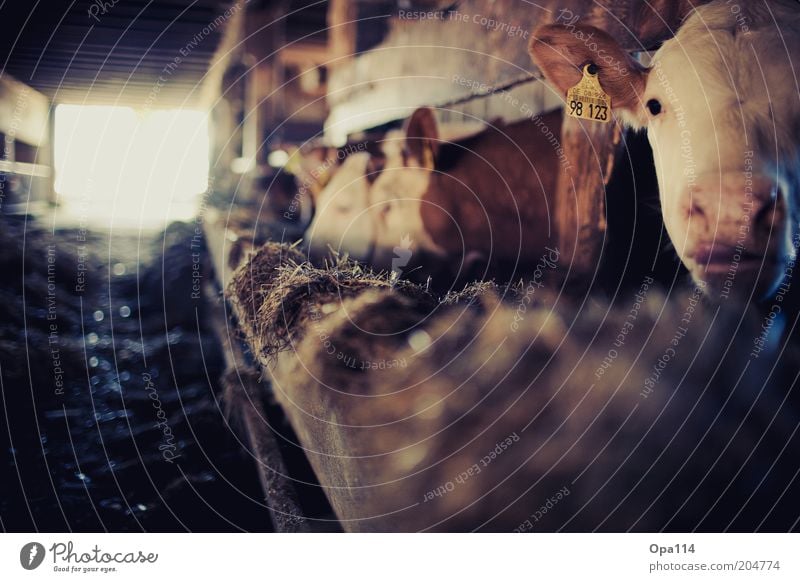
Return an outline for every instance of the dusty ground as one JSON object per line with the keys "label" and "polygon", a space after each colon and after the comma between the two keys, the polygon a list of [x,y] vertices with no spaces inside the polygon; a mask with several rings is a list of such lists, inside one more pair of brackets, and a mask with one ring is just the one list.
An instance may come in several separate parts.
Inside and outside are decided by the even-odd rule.
{"label": "dusty ground", "polygon": [[271,528],[253,462],[237,432],[228,427],[216,384],[224,366],[219,348],[204,319],[205,301],[193,297],[193,265],[204,258],[203,245],[192,247],[193,226],[176,224],[160,235],[94,233],[84,241],[81,231],[48,232],[40,225],[3,221],[0,225],[2,279],[0,285],[0,369],[2,404],[0,419],[0,528],[6,531],[237,531],[267,531]]}

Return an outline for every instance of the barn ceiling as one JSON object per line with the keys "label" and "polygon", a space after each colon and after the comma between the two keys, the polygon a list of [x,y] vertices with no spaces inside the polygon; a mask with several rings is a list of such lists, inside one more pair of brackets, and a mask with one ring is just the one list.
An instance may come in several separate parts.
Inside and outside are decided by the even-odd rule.
{"label": "barn ceiling", "polygon": [[[3,25],[3,33],[0,37],[0,70],[35,88],[59,103],[112,104],[159,108],[196,104],[200,96],[200,86],[222,37],[225,11],[234,4],[233,0],[0,0],[0,21]],[[296,10],[296,4],[314,4],[311,9],[300,12],[287,23],[286,38],[305,32],[308,26],[317,27],[325,20],[326,2],[275,2]],[[268,5],[273,3],[255,0],[251,5]]]}

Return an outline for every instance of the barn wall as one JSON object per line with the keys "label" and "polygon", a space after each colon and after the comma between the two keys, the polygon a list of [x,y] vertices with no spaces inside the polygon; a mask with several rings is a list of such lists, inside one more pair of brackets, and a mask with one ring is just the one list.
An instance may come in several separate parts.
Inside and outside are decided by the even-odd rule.
{"label": "barn wall", "polygon": [[[347,134],[405,117],[418,106],[443,104],[464,99],[477,92],[472,86],[497,87],[536,76],[528,51],[532,31],[539,25],[579,17],[582,23],[598,26],[608,31],[632,52],[649,49],[671,33],[696,2],[658,0],[644,5],[637,0],[603,0],[595,2],[584,0],[546,0],[535,3],[508,1],[466,0],[449,12],[402,10],[391,19],[389,33],[383,44],[332,71],[328,96],[331,112],[326,125],[327,134],[335,141],[341,141]],[[532,89],[527,97],[534,114],[554,108],[561,100],[549,90]],[[518,112],[506,112],[507,120],[512,121],[527,114]],[[486,117],[499,114],[487,106]]]}
{"label": "barn wall", "polygon": [[261,180],[275,171],[268,166],[269,153],[288,144],[302,143],[320,135],[327,112],[325,101],[326,81],[324,69],[328,58],[324,3],[311,5],[299,2],[278,5],[254,2],[245,4],[237,17],[228,23],[203,90],[204,103],[211,109],[216,133],[212,138],[212,159],[215,191],[225,197],[245,203],[258,203],[266,193]]}
{"label": "barn wall", "polygon": [[52,194],[52,153],[50,117],[51,107],[49,98],[6,74],[0,78],[0,134],[3,138],[0,147],[0,210],[7,211],[14,204],[21,212],[28,203],[44,203],[50,201]]}

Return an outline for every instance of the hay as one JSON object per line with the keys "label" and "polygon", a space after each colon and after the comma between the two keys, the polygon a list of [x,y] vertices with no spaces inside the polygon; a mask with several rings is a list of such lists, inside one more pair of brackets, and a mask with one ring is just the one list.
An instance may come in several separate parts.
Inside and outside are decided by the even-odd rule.
{"label": "hay", "polygon": [[323,306],[353,298],[369,290],[397,295],[406,299],[405,307],[426,315],[437,308],[457,306],[491,309],[504,299],[514,298],[524,294],[524,282],[502,286],[490,281],[473,282],[457,292],[450,290],[442,297],[426,286],[403,280],[394,280],[390,273],[376,272],[365,266],[342,257],[333,256],[324,268],[313,267],[295,245],[267,243],[248,257],[247,261],[235,272],[226,292],[254,353],[269,358],[289,347],[294,339],[291,333],[301,331],[308,320],[310,311],[317,311]]}
{"label": "hay", "polygon": [[[417,309],[427,312],[439,303],[436,296],[423,287],[406,281],[393,282],[388,274],[375,272],[359,264],[340,258],[325,268],[317,268],[306,262],[303,254],[292,245],[268,243],[251,256],[248,262],[235,272],[228,289],[228,295],[236,314],[255,353],[268,358],[289,347],[293,341],[293,334],[301,330],[312,312],[332,303],[356,297],[368,290],[395,293],[407,299]],[[473,292],[466,290],[457,296],[447,298],[449,303],[475,299],[478,295],[487,293],[486,286],[477,286]]]}

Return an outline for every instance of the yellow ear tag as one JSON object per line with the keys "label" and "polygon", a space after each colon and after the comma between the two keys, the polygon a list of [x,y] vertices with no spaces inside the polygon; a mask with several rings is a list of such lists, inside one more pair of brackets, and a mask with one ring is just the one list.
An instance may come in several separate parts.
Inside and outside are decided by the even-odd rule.
{"label": "yellow ear tag", "polygon": [[567,91],[567,112],[570,117],[606,123],[610,121],[611,97],[602,89],[598,76],[589,72],[591,65],[586,65],[583,70],[583,77],[577,85]]}

